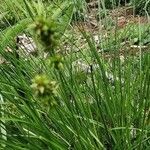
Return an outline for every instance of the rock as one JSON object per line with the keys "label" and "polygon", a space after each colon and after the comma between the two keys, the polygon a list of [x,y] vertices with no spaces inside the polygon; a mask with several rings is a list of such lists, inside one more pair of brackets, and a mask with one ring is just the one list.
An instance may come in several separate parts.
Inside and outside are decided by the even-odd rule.
{"label": "rock", "polygon": [[37,47],[35,43],[31,37],[29,37],[25,34],[17,36],[17,44],[19,49],[24,50],[22,51],[26,54],[24,55],[28,55],[33,54],[33,56],[36,52],[37,54]]}

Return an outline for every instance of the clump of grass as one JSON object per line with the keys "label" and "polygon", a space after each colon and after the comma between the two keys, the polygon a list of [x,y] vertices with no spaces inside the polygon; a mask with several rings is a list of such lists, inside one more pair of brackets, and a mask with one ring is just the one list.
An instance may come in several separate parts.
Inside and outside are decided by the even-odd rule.
{"label": "clump of grass", "polygon": [[[140,40],[139,45],[141,45],[142,37],[141,33],[145,31],[140,26],[134,35],[127,34],[126,30],[118,31],[112,38],[112,42],[105,43],[108,49],[114,48],[114,53],[109,53],[111,59],[108,60],[103,57],[104,51],[101,55],[97,50],[95,42],[92,36],[83,29],[79,29],[86,44],[86,49],[82,51],[78,46],[79,51],[75,54],[73,50],[75,44],[73,36],[69,36],[69,39],[65,39],[70,45],[70,54],[66,55],[58,54],[57,47],[61,50],[65,49],[61,42],[65,36],[55,36],[55,35],[64,33],[64,30],[52,30],[54,29],[46,15],[39,19],[32,20],[33,15],[30,11],[32,7],[26,3],[26,11],[30,12],[32,17],[26,20],[30,20],[34,25],[30,34],[35,36],[38,42],[38,52],[48,52],[48,56],[44,58],[38,55],[37,57],[31,56],[24,58],[21,57],[17,58],[12,54],[6,54],[3,49],[8,45],[15,49],[12,45],[13,41],[9,36],[11,40],[10,44],[5,35],[1,43],[0,52],[7,59],[7,63],[0,64],[0,111],[0,130],[1,134],[0,139],[1,146],[5,149],[58,149],[62,150],[71,149],[97,149],[148,149],[150,145],[149,116],[150,96],[149,92],[150,80],[149,70],[150,64],[148,53],[142,53],[140,48],[137,56],[133,56],[125,55],[123,62],[120,58],[119,52],[121,40],[123,35],[129,35],[130,40],[136,36]],[[16,34],[24,31],[20,26],[16,25],[15,33],[10,29],[2,34],[15,37]],[[62,17],[59,12],[51,16],[56,23],[55,28],[58,29],[62,22],[56,16]],[[68,17],[66,25],[68,26],[72,13],[71,8],[67,14]],[[83,60],[80,63],[74,63],[77,59]],[[31,28],[25,30],[30,32]],[[57,42],[58,47],[55,46]]]}

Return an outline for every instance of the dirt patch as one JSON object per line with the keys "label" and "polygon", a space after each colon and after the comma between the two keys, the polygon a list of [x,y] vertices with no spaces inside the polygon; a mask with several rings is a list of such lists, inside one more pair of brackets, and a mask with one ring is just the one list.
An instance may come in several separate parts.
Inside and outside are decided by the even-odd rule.
{"label": "dirt patch", "polygon": [[[111,33],[115,32],[116,28],[118,31],[119,29],[123,30],[129,25],[137,25],[146,24],[146,26],[149,22],[147,17],[145,16],[135,16],[133,7],[127,6],[119,7],[113,10],[109,10],[107,16],[101,20],[98,20],[97,17],[98,11],[97,4],[94,0],[90,3],[90,7],[89,7],[87,20],[82,21],[74,23],[73,25],[74,33],[77,34],[81,35],[80,31],[83,30],[88,33],[90,33],[90,35],[94,37],[99,35],[100,34],[107,38],[107,37],[111,31]],[[132,45],[132,46],[128,44],[130,43],[122,41],[124,42],[122,48],[121,50],[120,48],[120,54],[125,53],[125,48],[127,52],[128,50],[128,54],[133,55],[138,53],[139,52],[139,48],[142,52],[147,52],[149,48],[149,46],[145,46],[139,47],[137,44],[136,46]],[[110,23],[110,28],[105,27],[107,23],[107,21],[113,21],[112,22],[108,22],[108,24]],[[82,44],[85,42],[81,42]],[[83,45],[80,46],[83,47]]]}

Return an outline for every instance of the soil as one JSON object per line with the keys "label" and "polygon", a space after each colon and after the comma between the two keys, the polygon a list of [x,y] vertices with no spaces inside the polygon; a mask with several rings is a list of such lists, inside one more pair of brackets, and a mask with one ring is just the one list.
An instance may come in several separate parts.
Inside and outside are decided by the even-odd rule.
{"label": "soil", "polygon": [[[133,7],[129,6],[124,6],[116,8],[117,9],[110,10],[107,12],[107,16],[105,16],[105,19],[112,20],[114,24],[112,26],[110,29],[107,29],[103,23],[103,22],[98,20],[97,18],[97,14],[98,10],[97,1],[93,1],[93,0],[88,4],[88,17],[86,18],[87,20],[76,22],[73,26],[74,33],[77,35],[79,34],[81,37],[80,32],[82,30],[83,30],[90,34],[95,39],[96,39],[95,42],[97,42],[96,40],[97,40],[100,32],[103,33],[104,37],[107,37],[109,33],[110,32],[114,32],[117,28],[118,30],[122,29],[122,30],[126,28],[127,25],[132,24],[139,26],[137,25],[141,24],[149,24],[150,22],[146,16],[139,16],[134,14],[134,10]],[[129,43],[124,41],[122,49],[120,49],[120,54],[119,52],[120,57],[122,57],[127,54],[133,56],[131,55],[135,55],[139,54],[140,49],[142,53],[143,52],[149,52],[149,47],[144,46],[140,47],[137,45],[129,45]],[[103,53],[103,56],[107,58],[109,58],[113,56],[112,53],[106,52],[107,53]],[[85,42],[80,42],[82,43],[81,47],[83,47],[83,43],[87,43]],[[98,51],[100,51],[99,48]]]}

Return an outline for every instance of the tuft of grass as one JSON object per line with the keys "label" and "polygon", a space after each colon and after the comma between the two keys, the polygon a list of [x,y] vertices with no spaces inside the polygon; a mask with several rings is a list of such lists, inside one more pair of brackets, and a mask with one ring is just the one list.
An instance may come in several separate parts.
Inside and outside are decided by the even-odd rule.
{"label": "tuft of grass", "polygon": [[[145,40],[150,38],[146,31],[149,31],[149,25],[145,26],[128,26],[124,29],[119,30],[117,29],[106,39],[99,30],[98,35],[101,39],[100,47],[102,50],[101,54],[97,49],[93,34],[87,32],[84,27],[78,27],[78,29],[81,39],[77,44],[75,40],[79,37],[76,31],[74,35],[71,30],[73,26],[72,21],[74,10],[78,8],[73,5],[76,1],[65,1],[52,2],[39,0],[35,3],[28,0],[24,0],[22,11],[26,19],[20,17],[16,24],[7,28],[0,33],[0,55],[5,58],[6,63],[0,63],[0,144],[3,149],[9,149],[22,150],[31,149],[39,150],[43,149],[54,150],[63,150],[70,149],[78,150],[125,149],[149,149],[150,145],[150,92],[150,76],[149,72],[150,64],[150,56],[148,52],[142,53],[142,44],[145,45]],[[14,39],[17,35],[24,32],[27,33],[37,42],[38,56],[17,56],[15,55],[18,50],[15,46],[16,44]],[[122,57],[120,55],[121,43],[127,41],[138,46],[136,55],[132,56],[125,52]],[[69,53],[63,54],[66,49],[66,42],[69,46]],[[20,0],[15,0],[13,4],[18,8]],[[7,45],[11,48],[13,52],[6,52]],[[30,23],[34,23],[34,28],[28,27]],[[47,52],[47,58],[43,57],[43,52]],[[85,46],[83,49],[81,43],[83,39]],[[108,54],[110,59],[104,58],[105,54]],[[130,50],[130,46],[125,45],[125,48]],[[50,4],[45,10],[45,4]],[[55,31],[51,24],[55,24]],[[107,47],[107,53],[103,50]],[[41,17],[42,21],[37,19]],[[54,44],[57,39],[57,45]],[[146,50],[149,51],[149,45]],[[54,36],[55,34],[60,36]]]}

